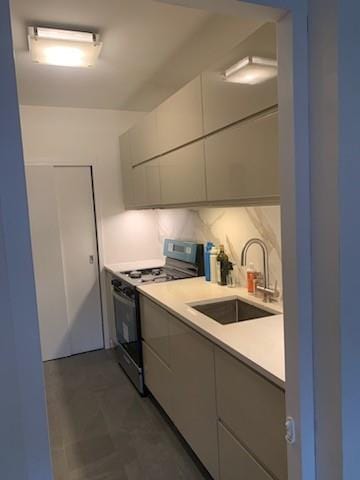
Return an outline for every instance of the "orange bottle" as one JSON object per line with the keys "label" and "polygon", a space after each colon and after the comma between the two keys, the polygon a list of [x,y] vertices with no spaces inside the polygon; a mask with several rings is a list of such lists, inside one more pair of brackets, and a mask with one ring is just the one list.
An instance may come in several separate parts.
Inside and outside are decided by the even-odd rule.
{"label": "orange bottle", "polygon": [[247,287],[248,293],[255,293],[255,289],[256,271],[253,263],[250,263],[248,268],[247,269]]}

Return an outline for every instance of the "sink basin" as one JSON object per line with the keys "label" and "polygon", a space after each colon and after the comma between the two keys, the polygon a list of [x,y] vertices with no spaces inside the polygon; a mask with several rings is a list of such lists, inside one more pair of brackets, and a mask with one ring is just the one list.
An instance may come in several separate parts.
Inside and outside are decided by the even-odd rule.
{"label": "sink basin", "polygon": [[232,299],[228,300],[225,300],[208,303],[206,304],[192,305],[192,308],[211,318],[219,323],[224,325],[260,318],[274,315],[274,313],[267,311],[238,299]]}

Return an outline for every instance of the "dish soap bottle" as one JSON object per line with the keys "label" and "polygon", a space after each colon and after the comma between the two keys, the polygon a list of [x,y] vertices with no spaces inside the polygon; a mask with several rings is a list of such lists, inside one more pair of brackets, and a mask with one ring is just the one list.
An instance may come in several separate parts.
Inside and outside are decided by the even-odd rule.
{"label": "dish soap bottle", "polygon": [[213,245],[213,247],[211,248],[209,257],[210,261],[210,278],[212,283],[217,283],[218,279],[217,278],[217,258],[218,252],[217,248]]}
{"label": "dish soap bottle", "polygon": [[255,293],[255,289],[256,271],[253,263],[249,263],[249,265],[247,269],[247,287],[248,293]]}
{"label": "dish soap bottle", "polygon": [[219,248],[219,252],[217,256],[217,271],[218,283],[221,285],[226,285],[227,283],[227,276],[229,265],[229,260],[224,250],[224,245],[220,245]]}

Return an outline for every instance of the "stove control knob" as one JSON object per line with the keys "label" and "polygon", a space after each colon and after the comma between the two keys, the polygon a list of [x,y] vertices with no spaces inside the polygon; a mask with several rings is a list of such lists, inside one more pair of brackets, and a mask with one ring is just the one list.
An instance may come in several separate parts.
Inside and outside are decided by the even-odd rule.
{"label": "stove control knob", "polygon": [[125,287],[123,290],[124,295],[126,295],[128,297],[132,298],[134,296],[134,292],[132,288],[129,287]]}

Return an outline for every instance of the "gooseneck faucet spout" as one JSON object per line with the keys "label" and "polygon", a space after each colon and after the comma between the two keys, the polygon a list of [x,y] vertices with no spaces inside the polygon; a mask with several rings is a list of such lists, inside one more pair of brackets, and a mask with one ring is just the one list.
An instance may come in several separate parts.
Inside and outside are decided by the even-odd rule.
{"label": "gooseneck faucet spout", "polygon": [[252,238],[246,242],[242,250],[241,257],[241,266],[246,266],[247,262],[247,255],[249,248],[253,245],[257,245],[261,248],[263,256],[263,266],[264,284],[264,288],[269,289],[269,255],[267,247],[264,241],[258,238]]}

